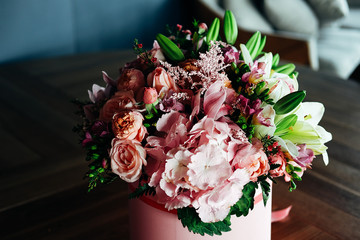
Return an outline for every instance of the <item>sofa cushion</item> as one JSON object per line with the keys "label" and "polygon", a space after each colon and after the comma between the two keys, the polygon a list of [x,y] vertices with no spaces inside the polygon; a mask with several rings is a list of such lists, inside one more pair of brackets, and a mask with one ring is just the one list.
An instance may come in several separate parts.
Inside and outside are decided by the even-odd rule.
{"label": "sofa cushion", "polygon": [[260,31],[264,33],[269,33],[273,32],[273,28],[254,6],[251,0],[223,0],[223,4],[225,9],[232,11],[236,19],[238,26],[246,30],[255,31]]}
{"label": "sofa cushion", "polygon": [[318,30],[318,21],[316,16],[310,7],[305,1],[301,0],[264,0],[264,10],[269,20],[277,29],[285,31],[295,32],[315,35]]}
{"label": "sofa cushion", "polygon": [[354,70],[360,63],[360,32],[356,30],[350,29],[341,29],[328,28],[322,29],[319,33],[318,50],[320,70],[334,74],[346,80]]}
{"label": "sofa cushion", "polygon": [[307,0],[312,8],[316,14],[321,23],[326,23],[330,21],[332,21],[345,17],[349,12],[349,8],[348,4],[346,0]]}
{"label": "sofa cushion", "polygon": [[341,22],[340,26],[346,28],[351,28],[355,29],[360,30],[360,7],[358,8],[356,8],[350,9],[349,13]]}

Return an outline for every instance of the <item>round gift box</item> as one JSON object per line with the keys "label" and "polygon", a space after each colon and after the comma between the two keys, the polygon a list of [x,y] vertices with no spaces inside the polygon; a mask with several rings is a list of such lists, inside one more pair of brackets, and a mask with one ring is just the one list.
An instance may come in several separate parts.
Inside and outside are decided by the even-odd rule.
{"label": "round gift box", "polygon": [[151,199],[144,197],[137,199],[133,199],[129,200],[130,234],[130,240],[203,240],[207,239],[216,240],[267,240],[271,239],[271,192],[265,208],[262,199],[261,187],[258,188],[255,195],[254,209],[246,216],[237,217],[233,215],[231,218],[231,231],[222,233],[222,235],[215,235],[213,236],[196,234],[189,232],[187,228],[184,228],[181,222],[177,217],[176,213],[167,211]]}

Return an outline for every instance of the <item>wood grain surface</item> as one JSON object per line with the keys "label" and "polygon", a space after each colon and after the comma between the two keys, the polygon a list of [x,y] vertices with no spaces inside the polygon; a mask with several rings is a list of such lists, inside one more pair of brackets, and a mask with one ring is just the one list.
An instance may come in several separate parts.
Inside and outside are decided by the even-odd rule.
{"label": "wood grain surface", "polygon": [[[83,153],[76,136],[71,130],[78,120],[73,113],[75,109],[69,101],[74,98],[87,99],[87,90],[95,83],[103,85],[101,71],[105,71],[115,79],[118,75],[118,68],[136,56],[130,51],[100,53],[16,63],[0,66],[0,134],[1,138],[0,173],[0,239],[129,239],[128,232],[127,185],[120,181],[99,188],[88,194],[86,182],[82,177],[87,168]],[[320,124],[333,134],[333,140],[327,144],[330,161],[329,166],[324,166],[321,157],[316,158],[311,171],[306,172],[302,182],[298,184],[298,189],[291,193],[287,192],[287,184],[279,180],[274,187],[273,202],[273,209],[293,206],[290,216],[284,221],[272,224],[272,239],[295,239],[299,240],[316,239],[360,239],[360,128],[360,84],[354,81],[344,81],[332,76],[314,72],[304,67],[298,66],[300,88],[308,90],[305,101],[320,101],[326,106],[326,112]]]}

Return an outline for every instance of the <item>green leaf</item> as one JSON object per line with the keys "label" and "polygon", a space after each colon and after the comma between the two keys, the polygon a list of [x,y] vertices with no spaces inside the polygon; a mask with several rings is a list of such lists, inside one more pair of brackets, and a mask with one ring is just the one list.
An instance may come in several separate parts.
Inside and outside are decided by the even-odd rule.
{"label": "green leaf", "polygon": [[238,200],[238,202],[231,207],[230,213],[233,215],[235,214],[238,217],[243,216],[247,216],[250,208],[252,210],[254,206],[254,197],[257,186],[257,184],[253,182],[249,182],[249,183],[245,185],[242,191],[243,193],[242,197]]}
{"label": "green leaf", "polygon": [[270,190],[271,190],[269,182],[265,181],[267,180],[262,180],[260,183],[262,191],[263,201],[264,202],[264,206],[266,206],[268,200],[270,195]]}
{"label": "green leaf", "polygon": [[211,236],[216,235],[222,235],[222,232],[226,232],[231,231],[230,225],[231,225],[230,219],[230,215],[227,216],[223,221],[219,221],[214,223],[206,223],[202,222],[197,213],[195,209],[191,207],[185,207],[187,208],[183,208],[177,209],[178,219],[182,221],[181,222],[183,226],[188,228],[189,231],[202,235],[207,234]]}
{"label": "green leaf", "polygon": [[139,198],[140,197],[144,195],[149,195],[153,196],[157,193],[156,192],[154,187],[150,187],[146,182],[144,185],[139,185],[139,187],[134,190],[135,191],[129,194],[129,199]]}
{"label": "green leaf", "polygon": [[224,32],[225,38],[227,42],[228,43],[232,45],[236,42],[237,37],[238,33],[238,28],[236,20],[233,14],[230,10],[228,10],[225,12],[224,21]]}
{"label": "green leaf", "polygon": [[290,127],[294,126],[297,121],[298,117],[296,114],[291,114],[282,119],[277,123],[276,124],[276,129],[274,133],[274,135],[278,135],[279,136],[286,133],[289,129]]}
{"label": "green leaf", "polygon": [[165,55],[168,58],[173,61],[179,62],[177,61],[183,61],[185,58],[184,54],[178,46],[168,38],[165,36],[161,34],[157,34],[156,37],[156,39],[159,44],[162,51]]}
{"label": "green leaf", "polygon": [[216,41],[219,35],[220,26],[220,22],[219,18],[215,18],[210,27],[207,33],[206,40],[206,42],[209,46],[211,41]]}
{"label": "green leaf", "polygon": [[289,113],[290,112],[294,109],[302,102],[306,95],[306,92],[304,91],[295,91],[297,92],[293,92],[283,97],[279,100],[277,101],[273,107],[276,113],[276,114],[280,115]]}

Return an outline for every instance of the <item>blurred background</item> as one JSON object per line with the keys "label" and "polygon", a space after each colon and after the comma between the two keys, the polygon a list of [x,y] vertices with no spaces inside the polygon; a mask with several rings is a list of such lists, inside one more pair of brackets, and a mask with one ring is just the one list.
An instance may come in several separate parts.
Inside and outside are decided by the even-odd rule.
{"label": "blurred background", "polygon": [[[256,30],[267,36],[265,51],[279,53],[282,62],[293,62],[308,75],[300,75],[299,80],[307,77],[324,100],[329,119],[324,126],[333,132],[351,134],[351,138],[340,136],[329,144],[330,162],[338,160],[338,165],[332,163],[325,171],[321,162],[315,167],[324,173],[320,177],[346,173],[346,178],[338,177],[350,186],[358,185],[358,145],[359,127],[347,126],[339,116],[350,115],[345,120],[356,122],[359,118],[357,89],[360,81],[360,0],[130,0],[0,0],[0,111],[0,226],[0,235],[6,239],[68,239],[63,234],[85,234],[89,240],[95,232],[106,233],[103,239],[118,239],[119,232],[126,233],[128,229],[126,212],[118,212],[118,201],[127,202],[126,194],[119,193],[117,188],[126,189],[126,185],[119,181],[110,187],[101,187],[86,196],[87,181],[82,178],[87,169],[85,154],[78,141],[78,136],[70,130],[80,121],[74,113],[76,107],[69,101],[75,98],[86,99],[93,83],[104,86],[101,71],[105,71],[113,78],[117,78],[119,68],[136,56],[131,49],[135,37],[144,45],[144,49],[151,49],[156,33],[165,33],[165,25],[182,24],[185,29],[190,28],[194,18],[209,25],[215,17],[223,18],[226,8],[234,13],[239,28],[238,43],[245,43]],[[310,191],[331,199],[334,195],[324,195],[314,186]],[[346,100],[333,97],[341,91]],[[322,72],[313,80],[310,76],[314,76],[312,70]],[[330,86],[331,92],[321,91],[324,85]],[[352,162],[347,166],[341,162],[342,158]],[[339,91],[345,80],[348,87]],[[342,193],[337,187],[331,191]],[[342,229],[339,224],[335,230]],[[307,95],[311,97],[311,88]],[[75,237],[71,239],[86,239]]]}
{"label": "blurred background", "polygon": [[244,40],[248,38],[249,34],[258,30],[269,37],[266,50],[282,53],[283,60],[293,61],[307,65],[313,69],[336,75],[344,79],[352,78],[359,79],[360,45],[360,0],[296,0],[292,1],[282,0],[181,0],[134,0],[130,1],[110,0],[103,2],[91,0],[0,0],[0,64],[22,60],[45,58],[57,56],[102,51],[111,51],[131,48],[134,38],[138,38],[147,48],[151,48],[152,42],[156,33],[163,32],[165,23],[172,25],[181,23],[185,26],[190,26],[193,18],[209,20],[214,16],[223,16],[224,9],[231,9],[235,15]]}
{"label": "blurred background", "polygon": [[164,32],[165,23],[176,24],[187,18],[188,11],[184,10],[185,3],[190,1],[158,0],[134,0],[130,1],[116,0],[99,1],[95,0],[0,0],[0,63],[29,59],[34,59],[64,55],[101,51],[108,51],[131,48],[135,37],[149,48],[157,32]]}

